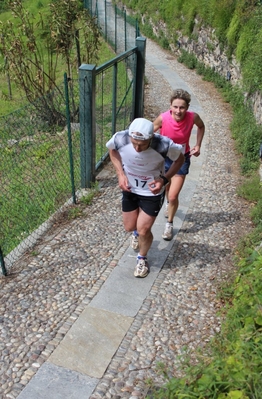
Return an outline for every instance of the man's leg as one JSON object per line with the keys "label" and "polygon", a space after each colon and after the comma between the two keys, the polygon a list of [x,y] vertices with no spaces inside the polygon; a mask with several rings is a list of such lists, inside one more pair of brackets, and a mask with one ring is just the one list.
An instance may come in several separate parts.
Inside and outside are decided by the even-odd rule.
{"label": "man's leg", "polygon": [[123,211],[122,214],[123,222],[125,230],[129,232],[136,230],[138,216],[139,214],[139,208],[136,208],[138,209],[132,211],[126,212]]}
{"label": "man's leg", "polygon": [[131,193],[127,192],[123,192],[122,195],[122,215],[124,226],[126,231],[133,231],[130,244],[132,249],[137,250],[138,250],[139,245],[138,240],[138,234],[136,230],[136,223],[139,212],[139,210],[138,197],[135,195]]}
{"label": "man's leg", "polygon": [[149,272],[149,267],[147,259],[147,254],[151,246],[153,240],[153,236],[151,230],[153,224],[156,218],[155,216],[150,216],[140,209],[139,210],[128,212],[123,212],[123,218],[124,226],[127,231],[132,231],[137,230],[138,234],[139,246],[139,252],[137,258],[137,264],[134,273],[135,277],[143,278],[147,276]]}
{"label": "man's leg", "polygon": [[122,212],[124,227],[126,231],[132,231],[137,230],[139,237],[139,251],[142,256],[146,256],[148,251],[149,250],[153,240],[153,236],[151,230],[151,228],[156,218],[147,214],[143,211],[141,209],[129,212]]}
{"label": "man's leg", "polygon": [[153,235],[151,231],[152,226],[156,218],[156,217],[148,215],[144,211],[140,209],[139,214],[137,220],[137,231],[139,235],[139,251],[140,255],[146,257],[149,250],[151,246],[153,239]]}
{"label": "man's leg", "polygon": [[[127,231],[132,231],[137,230],[139,243],[139,252],[137,258],[137,262],[134,273],[135,277],[143,278],[147,276],[149,272],[149,267],[147,259],[147,253],[151,246],[153,240],[153,236],[151,230],[153,224],[162,205],[163,201],[164,194],[158,196],[147,197],[137,196],[139,204],[139,209],[129,211],[130,207],[130,204],[124,203],[124,205],[122,201],[122,209],[126,211],[122,213],[123,217],[124,226]],[[142,208],[146,210],[144,212]],[[149,215],[153,214],[154,216]]]}
{"label": "man's leg", "polygon": [[151,228],[156,218],[155,216],[150,216],[140,209],[139,214],[137,220],[137,226],[139,245],[139,252],[137,258],[137,263],[134,272],[134,276],[137,277],[143,278],[147,276],[149,272],[149,265],[147,259],[147,254],[151,246],[153,240],[153,236],[151,230]]}

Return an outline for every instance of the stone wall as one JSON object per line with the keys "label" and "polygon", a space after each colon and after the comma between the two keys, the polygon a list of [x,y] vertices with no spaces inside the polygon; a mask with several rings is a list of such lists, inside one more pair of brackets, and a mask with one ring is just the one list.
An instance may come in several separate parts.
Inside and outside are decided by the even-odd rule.
{"label": "stone wall", "polygon": [[[182,48],[183,49],[188,52],[194,54],[200,62],[204,63],[204,65],[213,69],[228,80],[234,85],[237,84],[241,84],[242,78],[240,66],[233,55],[230,61],[227,57],[225,49],[223,49],[216,37],[214,29],[202,26],[201,21],[196,18],[194,30],[191,38],[178,33],[178,38],[176,43],[170,43],[170,50],[178,55]],[[258,124],[262,124],[262,96],[260,92],[257,92],[249,97],[253,108],[254,115]],[[159,21],[157,26],[153,24],[151,19],[151,25],[156,36],[160,36],[161,31],[165,34],[168,40],[168,31],[163,21]]]}

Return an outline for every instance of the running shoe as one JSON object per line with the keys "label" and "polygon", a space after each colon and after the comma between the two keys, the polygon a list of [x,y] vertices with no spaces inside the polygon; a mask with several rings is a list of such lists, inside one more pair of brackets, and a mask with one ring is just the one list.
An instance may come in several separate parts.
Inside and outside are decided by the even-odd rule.
{"label": "running shoe", "polygon": [[167,222],[165,228],[164,232],[162,236],[163,239],[168,241],[172,240],[173,236],[173,225]]}
{"label": "running shoe", "polygon": [[130,244],[132,249],[134,250],[138,250],[139,249],[139,245],[138,234],[135,234],[134,231],[131,237],[131,244]]}
{"label": "running shoe", "polygon": [[141,258],[137,259],[137,264],[134,272],[134,276],[137,277],[142,278],[146,277],[149,273],[149,267],[148,262],[146,258]]}

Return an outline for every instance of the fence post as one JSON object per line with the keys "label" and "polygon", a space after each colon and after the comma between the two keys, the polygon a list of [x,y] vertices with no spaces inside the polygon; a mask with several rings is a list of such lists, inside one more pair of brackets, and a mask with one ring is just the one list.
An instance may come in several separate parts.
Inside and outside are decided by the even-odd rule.
{"label": "fence post", "polygon": [[105,39],[107,42],[107,5],[106,0],[104,0],[105,14]]}
{"label": "fence post", "polygon": [[68,135],[68,143],[69,157],[70,173],[71,181],[72,199],[74,204],[76,204],[75,184],[74,179],[74,162],[73,158],[72,139],[71,131],[70,110],[69,100],[68,87],[68,78],[66,73],[64,73],[64,86],[65,90],[66,110],[67,127]]}
{"label": "fence post", "polygon": [[115,53],[117,53],[117,7],[115,4],[115,11],[114,9],[115,17]]}
{"label": "fence post", "polygon": [[137,37],[136,39],[137,55],[137,63],[136,78],[135,101],[135,109],[134,114],[135,112],[134,118],[143,117],[144,113],[144,86],[145,66],[146,44],[146,38],[141,37]]}
{"label": "fence post", "polygon": [[2,251],[1,246],[0,249],[0,262],[2,270],[3,275],[6,276],[7,276],[7,271],[5,267],[4,257]]}
{"label": "fence post", "polygon": [[112,135],[115,133],[116,129],[116,117],[117,99],[117,83],[118,65],[116,62],[113,67],[113,84],[112,91],[113,95],[112,104]]}
{"label": "fence post", "polygon": [[138,21],[136,18],[136,37],[140,36],[140,33]]}
{"label": "fence post", "polygon": [[79,106],[80,124],[80,157],[81,179],[81,188],[91,188],[91,183],[95,181],[95,158],[96,154],[95,131],[95,94],[96,66],[89,64],[82,64],[79,69],[79,89],[80,91],[79,96],[80,102]]}
{"label": "fence post", "polygon": [[127,25],[126,14],[126,10],[124,10],[124,23],[125,39],[125,52],[127,49]]}

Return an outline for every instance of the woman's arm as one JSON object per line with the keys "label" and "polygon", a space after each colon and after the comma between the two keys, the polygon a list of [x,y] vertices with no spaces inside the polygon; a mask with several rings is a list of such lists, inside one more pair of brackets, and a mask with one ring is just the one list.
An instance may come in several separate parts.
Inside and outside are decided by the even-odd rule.
{"label": "woman's arm", "polygon": [[196,142],[195,146],[191,149],[190,154],[190,155],[199,156],[200,154],[200,150],[201,146],[205,131],[205,126],[203,121],[197,113],[195,113],[194,116],[194,123],[197,127],[197,133]]}
{"label": "woman's arm", "polygon": [[154,123],[154,132],[158,131],[162,126],[162,116],[160,115],[154,120],[153,125]]}

